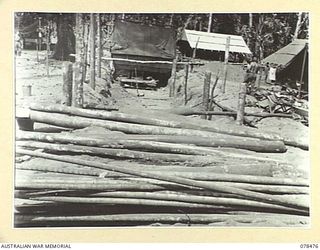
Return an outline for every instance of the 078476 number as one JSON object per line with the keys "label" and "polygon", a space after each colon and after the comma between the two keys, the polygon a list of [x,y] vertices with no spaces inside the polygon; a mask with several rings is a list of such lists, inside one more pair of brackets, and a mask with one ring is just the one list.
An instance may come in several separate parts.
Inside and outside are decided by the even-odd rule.
{"label": "078476 number", "polygon": [[309,244],[303,243],[305,244],[300,244],[300,248],[305,249],[318,249],[319,247],[319,245],[317,244]]}

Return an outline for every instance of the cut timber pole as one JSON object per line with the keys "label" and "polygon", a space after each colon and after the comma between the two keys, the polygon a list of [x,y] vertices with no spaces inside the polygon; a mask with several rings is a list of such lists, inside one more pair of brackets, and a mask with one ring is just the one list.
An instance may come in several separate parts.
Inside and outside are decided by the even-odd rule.
{"label": "cut timber pole", "polygon": [[72,100],[72,90],[73,78],[73,74],[72,63],[70,62],[65,62],[63,66],[63,95],[61,103],[67,106],[71,106]]}
{"label": "cut timber pole", "polygon": [[185,101],[184,103],[186,106],[187,102],[187,96],[188,98],[187,93],[187,89],[188,77],[189,69],[189,65],[185,65],[185,82],[184,87]]}
{"label": "cut timber pole", "polygon": [[80,69],[81,64],[80,62],[76,62],[73,66],[73,75],[72,100],[72,106],[80,108],[82,108],[83,104],[83,86],[82,77]]}
{"label": "cut timber pole", "polygon": [[174,97],[175,95],[175,88],[176,76],[177,60],[176,58],[174,59],[173,60],[171,75],[172,80],[171,83],[169,93],[169,97]]}
{"label": "cut timber pole", "polygon": [[304,49],[304,53],[302,65],[300,79],[300,83],[298,89],[298,97],[300,100],[301,96],[301,89],[303,82],[304,73],[305,69],[305,66],[307,54],[307,44]]}
{"label": "cut timber pole", "polygon": [[[206,72],[205,75],[204,83],[203,88],[203,107],[204,111],[208,111],[209,105],[210,90],[211,72]],[[206,119],[207,117],[206,115],[202,115],[201,117],[202,119]]]}
{"label": "cut timber pole", "polygon": [[241,83],[240,86],[239,96],[238,103],[237,117],[236,120],[237,124],[242,125],[244,120],[244,112],[245,106],[246,88],[246,83]]}
{"label": "cut timber pole", "polygon": [[212,20],[212,13],[209,13],[209,17],[208,28],[207,32],[210,33],[211,32]]}
{"label": "cut timber pole", "polygon": [[83,58],[83,62],[82,81],[85,82],[87,74],[87,70],[88,52],[89,34],[89,26],[85,24],[84,23],[83,38],[83,54],[84,52]]}
{"label": "cut timber pole", "polygon": [[223,76],[224,76],[223,81],[222,92],[225,93],[226,84],[227,76],[228,61],[229,57],[230,40],[231,39],[229,35],[226,40],[225,55],[224,65],[224,69]]}
{"label": "cut timber pole", "polygon": [[101,39],[102,41],[101,22],[101,15],[99,14],[97,14],[97,47],[97,74],[98,78],[101,78],[101,64],[102,50]]}
{"label": "cut timber pole", "polygon": [[300,209],[304,211],[309,211],[309,207],[296,200],[287,200],[280,197],[268,194],[263,194],[239,188],[231,187],[227,185],[222,185],[218,183],[214,182],[201,182],[193,180],[175,176],[170,176],[166,174],[160,173],[149,173],[145,171],[140,171],[120,166],[110,166],[106,164],[94,161],[85,160],[63,156],[44,153],[28,150],[24,150],[18,148],[15,153],[22,154],[48,159],[71,163],[108,170],[120,173],[128,174],[136,176],[169,182],[176,184],[185,185],[191,187],[195,187],[204,189],[210,191],[215,191],[238,195],[242,197],[271,204],[280,205],[297,209]]}
{"label": "cut timber pole", "polygon": [[50,25],[49,27],[50,22],[47,26],[46,39],[46,53],[47,51],[46,56],[46,67],[47,77],[49,77],[49,62],[50,46]]}
{"label": "cut timber pole", "polygon": [[93,89],[95,89],[95,73],[96,75],[95,68],[95,64],[96,66],[95,59],[96,61],[95,54],[95,43],[96,29],[96,25],[95,14],[91,13],[93,14],[90,14],[90,53],[90,87]]}

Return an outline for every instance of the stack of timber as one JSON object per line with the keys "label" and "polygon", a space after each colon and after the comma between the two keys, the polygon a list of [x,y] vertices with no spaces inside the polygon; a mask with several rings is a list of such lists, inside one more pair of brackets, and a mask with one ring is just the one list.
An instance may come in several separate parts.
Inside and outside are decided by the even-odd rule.
{"label": "stack of timber", "polygon": [[[15,189],[15,223],[16,227],[67,226],[130,226],[153,225],[203,225],[222,226],[226,225],[245,226],[302,226],[309,224],[309,180],[290,163],[268,157],[268,153],[282,153],[286,151],[286,143],[279,136],[264,134],[251,130],[212,128],[203,121],[197,125],[182,117],[179,122],[166,117],[140,116],[112,111],[85,110],[57,105],[55,106],[32,106],[30,112],[30,118],[35,122],[53,125],[74,130],[57,133],[21,131],[16,135],[17,155]],[[280,177],[275,176],[279,171],[290,172],[290,176]]]}

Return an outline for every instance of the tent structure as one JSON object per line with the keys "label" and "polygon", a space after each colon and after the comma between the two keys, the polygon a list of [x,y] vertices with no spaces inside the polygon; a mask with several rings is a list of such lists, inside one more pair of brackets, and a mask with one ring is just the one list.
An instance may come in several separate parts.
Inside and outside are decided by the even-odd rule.
{"label": "tent structure", "polygon": [[262,63],[266,63],[273,64],[279,67],[279,69],[277,72],[277,78],[280,79],[287,80],[289,79],[293,81],[303,81],[307,87],[308,80],[308,40],[304,39],[296,39],[291,43],[272,54],[262,60]]}
{"label": "tent structure", "polygon": [[181,40],[179,43],[181,49],[183,53],[190,56],[191,52],[196,48],[197,52],[197,56],[200,57],[204,54],[208,55],[212,52],[216,54],[209,55],[208,58],[215,59],[220,59],[214,56],[220,54],[220,55],[224,54],[226,47],[227,38],[230,37],[230,41],[229,52],[244,54],[252,54],[249,48],[241,36],[225,34],[215,33],[211,33],[199,31],[184,29]]}
{"label": "tent structure", "polygon": [[[130,22],[116,21],[111,39],[112,43],[111,54],[113,58],[117,58],[137,60],[148,61],[170,61],[174,60],[176,47],[175,33],[173,29],[156,26],[149,26]],[[136,74],[136,72],[149,74],[152,73],[157,73],[162,74],[171,72],[171,64],[138,64],[120,61],[116,61],[114,63],[117,74],[126,74],[129,72]]]}

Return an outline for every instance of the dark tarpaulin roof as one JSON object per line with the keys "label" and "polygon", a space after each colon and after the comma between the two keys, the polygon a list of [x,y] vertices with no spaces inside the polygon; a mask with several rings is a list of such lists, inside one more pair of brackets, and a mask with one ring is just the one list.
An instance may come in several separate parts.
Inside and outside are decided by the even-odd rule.
{"label": "dark tarpaulin roof", "polygon": [[139,56],[152,57],[164,59],[173,59],[175,55],[175,40],[174,31],[170,28],[166,28],[155,26],[148,26],[134,23],[117,21],[115,23],[114,30],[112,36],[112,44],[111,53],[114,55],[119,54],[124,55]]}
{"label": "dark tarpaulin roof", "polygon": [[263,63],[271,63],[279,65],[286,67],[292,63],[292,62],[299,53],[304,50],[305,47],[309,40],[305,39],[297,39],[292,42],[291,43],[272,54],[262,60]]}

